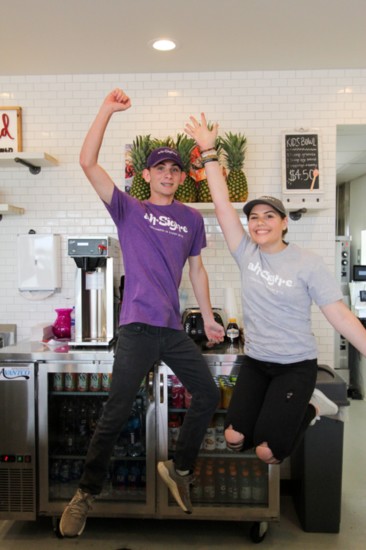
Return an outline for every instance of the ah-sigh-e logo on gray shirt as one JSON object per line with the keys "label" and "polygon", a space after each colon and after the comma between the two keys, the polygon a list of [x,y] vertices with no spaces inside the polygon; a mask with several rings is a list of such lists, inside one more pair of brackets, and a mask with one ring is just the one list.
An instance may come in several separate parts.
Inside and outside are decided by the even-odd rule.
{"label": "ah-sigh-e logo on gray shirt", "polygon": [[293,286],[293,280],[289,279],[282,279],[279,275],[275,275],[266,270],[263,270],[258,261],[255,265],[251,261],[248,265],[248,270],[252,272],[256,275],[261,278],[266,282],[268,286],[276,286],[280,287],[285,286],[289,288]]}

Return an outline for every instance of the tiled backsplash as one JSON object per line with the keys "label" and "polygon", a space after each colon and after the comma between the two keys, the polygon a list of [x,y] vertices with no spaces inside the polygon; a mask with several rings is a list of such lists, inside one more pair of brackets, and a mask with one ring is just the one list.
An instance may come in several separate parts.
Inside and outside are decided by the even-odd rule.
{"label": "tiled backsplash", "polygon": [[[25,167],[0,168],[0,203],[7,203],[25,208],[23,216],[4,216],[0,224],[1,283],[0,288],[0,323],[17,323],[19,340],[29,337],[32,325],[55,320],[54,308],[73,304],[74,262],[66,256],[66,236],[82,234],[117,234],[104,207],[87,181],[78,164],[79,151],[85,134],[105,95],[116,86],[123,87],[132,99],[133,107],[127,112],[113,115],[99,159],[118,185],[123,186],[124,162],[124,146],[138,135],[151,133],[155,137],[174,136],[181,131],[189,116],[205,111],[209,120],[219,121],[221,134],[228,131],[245,133],[247,140],[245,171],[249,186],[249,198],[265,193],[281,196],[281,134],[284,129],[316,128],[320,131],[323,147],[323,178],[327,208],[306,213],[299,221],[290,221],[288,239],[318,252],[333,271],[334,264],[336,139],[336,124],[366,124],[366,70],[342,71],[318,71],[246,72],[147,74],[32,76],[0,77],[0,105],[21,106],[23,110],[23,151],[46,152],[59,159],[59,167],[43,168],[39,175],[32,175]],[[39,233],[56,233],[62,235],[62,290],[45,300],[30,300],[19,294],[17,286],[16,235],[32,229]],[[216,307],[223,307],[225,287],[233,287],[239,304],[240,287],[238,270],[226,247],[213,212],[204,214],[209,245],[202,254],[210,279],[212,302]],[[315,307],[312,325],[319,342],[320,362],[333,364],[333,330]],[[181,286],[188,291],[187,305],[195,304],[186,271]]]}

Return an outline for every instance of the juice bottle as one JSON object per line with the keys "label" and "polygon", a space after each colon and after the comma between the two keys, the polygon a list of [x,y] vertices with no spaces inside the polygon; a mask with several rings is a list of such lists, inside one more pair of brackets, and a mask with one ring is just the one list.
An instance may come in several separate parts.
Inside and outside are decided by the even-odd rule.
{"label": "juice bottle", "polygon": [[226,333],[227,338],[230,344],[238,344],[239,342],[239,328],[236,321],[236,318],[232,317],[233,318],[229,318],[229,322],[227,326]]}

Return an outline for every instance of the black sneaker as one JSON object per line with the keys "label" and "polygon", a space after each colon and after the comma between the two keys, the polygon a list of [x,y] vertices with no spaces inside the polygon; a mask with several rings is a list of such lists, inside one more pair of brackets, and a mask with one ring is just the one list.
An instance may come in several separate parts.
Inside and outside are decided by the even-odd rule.
{"label": "black sneaker", "polygon": [[192,485],[195,479],[193,474],[182,476],[176,472],[174,464],[172,460],[161,462],[158,463],[158,471],[161,477],[166,484],[177,503],[184,512],[188,514],[192,514],[192,506],[190,498],[190,485]]}
{"label": "black sneaker", "polygon": [[92,502],[94,501],[95,497],[89,493],[85,492],[80,489],[78,489],[74,496],[65,509],[60,520],[59,529],[62,536],[67,537],[75,537],[81,535],[85,527],[88,512],[92,507]]}

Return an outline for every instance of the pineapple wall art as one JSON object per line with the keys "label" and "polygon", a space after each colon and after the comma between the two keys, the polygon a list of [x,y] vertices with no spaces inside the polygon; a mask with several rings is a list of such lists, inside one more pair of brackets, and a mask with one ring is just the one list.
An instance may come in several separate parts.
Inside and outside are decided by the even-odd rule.
{"label": "pineapple wall art", "polygon": [[[194,140],[185,134],[177,134],[175,140],[171,137],[163,138],[154,138],[149,135],[136,136],[132,143],[125,146],[125,191],[140,200],[147,200],[150,196],[150,188],[141,175],[146,165],[147,158],[153,149],[163,146],[167,146],[177,149],[183,162],[186,177],[183,184],[179,186],[175,195],[175,199],[185,203],[211,203],[212,199],[209,189],[204,168],[199,150]],[[248,197],[248,184],[244,169],[245,156],[247,143],[246,137],[240,133],[236,134],[228,132],[223,136],[217,138],[216,146],[220,162],[227,184],[231,202],[245,202]]]}

